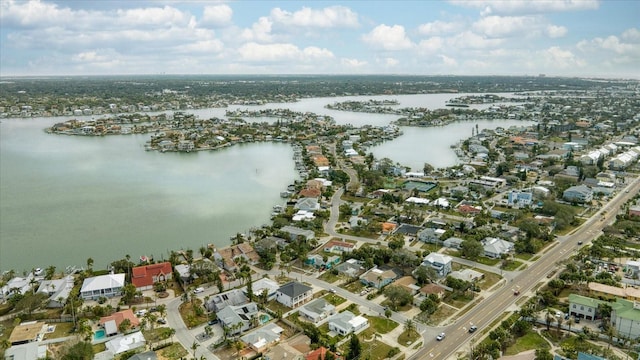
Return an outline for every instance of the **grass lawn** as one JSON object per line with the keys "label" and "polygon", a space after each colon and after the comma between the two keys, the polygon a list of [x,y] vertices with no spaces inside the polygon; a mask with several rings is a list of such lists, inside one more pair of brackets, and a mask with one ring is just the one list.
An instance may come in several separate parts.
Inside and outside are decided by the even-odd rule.
{"label": "grass lawn", "polygon": [[160,359],[175,360],[182,359],[188,355],[187,350],[183,346],[178,343],[173,343],[173,344],[160,350],[159,349],[159,354],[162,358]]}
{"label": "grass lawn", "polygon": [[96,344],[92,345],[93,350],[94,354],[96,354],[100,352],[102,352],[106,350],[106,346],[105,343],[99,343],[101,344]]}
{"label": "grass lawn", "polygon": [[338,295],[331,293],[329,293],[324,297],[326,301],[335,306],[337,306],[340,304],[344,303],[346,300],[346,299]]}
{"label": "grass lawn", "polygon": [[382,342],[375,340],[370,342],[366,342],[361,340],[362,348],[362,355],[369,359],[374,360],[381,360],[386,359],[388,354],[392,347]]}
{"label": "grass lawn", "polygon": [[397,340],[398,344],[406,346],[410,345],[412,343],[421,337],[419,333],[415,331],[411,331],[410,333],[406,331],[404,331],[398,336]]}
{"label": "grass lawn", "polygon": [[366,315],[365,317],[368,318],[370,326],[364,331],[367,332],[370,330],[373,332],[377,332],[383,334],[390,332],[398,326],[398,323],[390,319],[380,317],[370,316]]}
{"label": "grass lawn", "polygon": [[515,255],[515,257],[524,260],[530,260],[533,256],[532,254],[524,253],[519,253]]}
{"label": "grass lawn", "polygon": [[365,285],[363,284],[359,281],[355,281],[341,286],[343,288],[353,293],[358,294],[365,288]]}
{"label": "grass lawn", "polygon": [[437,325],[441,323],[443,321],[456,313],[457,309],[453,308],[450,306],[444,305],[440,305],[434,314],[432,314],[427,323],[429,325]]}
{"label": "grass lawn", "polygon": [[541,336],[537,333],[532,331],[521,337],[517,338],[516,342],[512,346],[508,347],[504,355],[514,355],[527,350],[538,349],[550,349],[550,346],[546,340]]}
{"label": "grass lawn", "polygon": [[421,247],[422,250],[426,250],[432,252],[436,252],[442,247],[438,245],[430,243],[424,243]]}
{"label": "grass lawn", "polygon": [[500,262],[502,260],[500,259],[495,259],[484,257],[480,257],[475,261],[478,262],[478,263],[490,266],[494,266]]}
{"label": "grass lawn", "polygon": [[336,275],[334,274],[330,271],[325,271],[318,277],[319,279],[329,283],[333,283],[339,280],[340,279],[340,275]]}
{"label": "grass lawn", "polygon": [[513,261],[509,261],[507,265],[503,267],[503,270],[510,271],[512,271],[518,269],[523,263],[519,261],[515,260]]}
{"label": "grass lawn", "polygon": [[477,269],[473,269],[475,270],[483,273],[484,275],[484,279],[478,282],[478,286],[483,290],[487,290],[501,280],[501,276],[497,274]]}
{"label": "grass lawn", "polygon": [[46,339],[60,338],[63,337],[69,336],[73,327],[73,323],[71,322],[66,322],[64,323],[56,323],[55,326],[55,331],[52,333],[46,335]]}
{"label": "grass lawn", "polygon": [[276,313],[279,311],[283,314],[291,310],[289,307],[287,307],[275,300],[272,300],[267,303],[266,307]]}

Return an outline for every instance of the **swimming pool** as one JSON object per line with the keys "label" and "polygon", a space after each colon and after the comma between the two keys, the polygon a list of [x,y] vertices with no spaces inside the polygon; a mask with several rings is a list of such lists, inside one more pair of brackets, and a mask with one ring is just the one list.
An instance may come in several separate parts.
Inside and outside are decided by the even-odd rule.
{"label": "swimming pool", "polygon": [[95,330],[94,336],[94,340],[99,340],[105,338],[105,331],[104,329],[100,329],[96,331]]}
{"label": "swimming pool", "polygon": [[271,318],[268,314],[261,314],[259,318],[260,319],[260,323],[263,324],[267,323]]}

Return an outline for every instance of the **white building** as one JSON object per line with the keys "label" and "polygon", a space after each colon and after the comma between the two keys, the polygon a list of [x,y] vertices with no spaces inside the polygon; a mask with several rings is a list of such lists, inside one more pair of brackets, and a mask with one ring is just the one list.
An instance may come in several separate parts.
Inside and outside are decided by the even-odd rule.
{"label": "white building", "polygon": [[357,316],[349,311],[344,311],[344,312],[333,315],[328,321],[330,331],[333,331],[343,336],[352,333],[358,332],[359,330],[367,328],[369,326],[368,319],[364,317],[359,315]]}
{"label": "white building", "polygon": [[276,292],[276,300],[286,306],[291,308],[295,308],[303,304],[312,299],[313,293],[312,288],[308,286],[298,282],[289,282],[279,288]]}
{"label": "white building", "polygon": [[120,274],[110,274],[93,277],[85,279],[81,288],[80,293],[81,297],[86,300],[95,300],[101,297],[109,297],[120,296],[125,283],[125,273]]}

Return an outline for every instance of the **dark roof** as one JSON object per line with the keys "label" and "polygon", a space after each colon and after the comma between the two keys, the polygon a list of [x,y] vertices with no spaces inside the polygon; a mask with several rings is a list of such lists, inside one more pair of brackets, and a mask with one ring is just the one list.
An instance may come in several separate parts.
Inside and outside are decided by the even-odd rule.
{"label": "dark roof", "polygon": [[278,292],[280,292],[292,298],[296,297],[305,293],[308,291],[312,290],[312,288],[308,286],[298,282],[290,282],[278,288]]}
{"label": "dark roof", "polygon": [[156,360],[158,359],[154,351],[146,351],[148,352],[140,353],[136,354],[128,358],[128,360]]}
{"label": "dark roof", "polygon": [[395,231],[394,233],[406,234],[411,235],[416,235],[422,228],[423,227],[407,224],[401,224]]}

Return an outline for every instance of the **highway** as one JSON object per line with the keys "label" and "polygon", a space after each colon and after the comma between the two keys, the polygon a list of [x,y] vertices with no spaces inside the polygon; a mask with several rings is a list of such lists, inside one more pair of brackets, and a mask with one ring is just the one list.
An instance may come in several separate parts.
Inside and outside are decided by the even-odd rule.
{"label": "highway", "polygon": [[[445,339],[439,342],[433,337],[425,343],[424,347],[412,355],[408,359],[456,359],[455,354],[473,338],[511,307],[522,297],[527,296],[527,292],[533,290],[540,281],[562,260],[573,254],[578,249],[577,242],[582,241],[584,245],[599,236],[603,228],[613,222],[620,206],[640,191],[640,178],[636,178],[633,182],[629,183],[625,191],[621,190],[619,194],[572,233],[558,238],[556,245],[552,247],[537,261],[521,272],[510,281],[503,280],[503,286],[474,307],[471,311],[459,318],[456,324],[441,328],[447,335]],[[471,324],[477,325],[479,329],[475,334],[469,334],[467,330]],[[513,291],[517,287],[520,291],[520,295],[514,296]]]}

